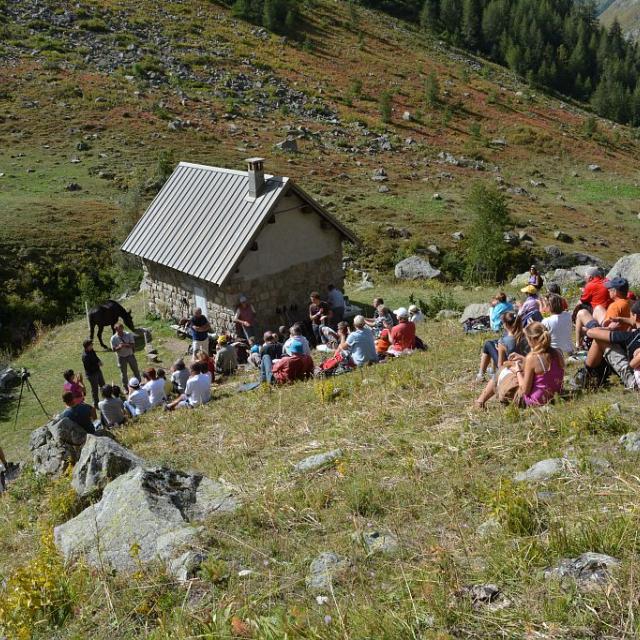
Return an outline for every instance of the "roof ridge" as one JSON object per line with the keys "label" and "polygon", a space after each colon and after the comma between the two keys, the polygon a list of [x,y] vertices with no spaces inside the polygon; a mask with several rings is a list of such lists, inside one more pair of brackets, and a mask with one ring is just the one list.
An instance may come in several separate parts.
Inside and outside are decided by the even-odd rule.
{"label": "roof ridge", "polygon": [[[232,175],[247,176],[248,171],[237,170],[194,163],[184,161],[180,161],[178,166],[183,167],[199,169],[215,172],[228,174]],[[270,174],[264,174],[265,180],[277,180],[285,182],[291,179],[286,176],[277,176]]]}

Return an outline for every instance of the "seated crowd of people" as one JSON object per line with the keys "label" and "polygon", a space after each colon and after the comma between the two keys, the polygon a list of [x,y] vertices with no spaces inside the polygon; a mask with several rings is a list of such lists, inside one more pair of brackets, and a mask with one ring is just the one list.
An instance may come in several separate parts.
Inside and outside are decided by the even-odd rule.
{"label": "seated crowd of people", "polygon": [[502,291],[492,298],[489,317],[491,329],[502,334],[499,338],[484,341],[476,381],[483,382],[489,378],[475,405],[483,409],[490,397],[497,396],[502,403],[514,403],[521,407],[545,405],[563,390],[565,359],[582,354],[585,363],[574,379],[574,386],[599,386],[612,374],[618,375],[626,389],[638,389],[640,385],[640,303],[624,278],[605,279],[603,271],[595,266],[586,273],[586,284],[581,294],[579,303],[572,314],[556,283],[549,284],[542,296],[543,280],[533,266],[528,284],[521,289],[523,300],[515,305]]}

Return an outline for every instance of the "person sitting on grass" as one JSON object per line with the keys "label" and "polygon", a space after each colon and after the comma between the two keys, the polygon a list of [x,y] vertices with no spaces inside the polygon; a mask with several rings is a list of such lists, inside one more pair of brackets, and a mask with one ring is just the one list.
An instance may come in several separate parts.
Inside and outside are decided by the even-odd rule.
{"label": "person sitting on grass", "polygon": [[65,382],[63,386],[63,392],[72,392],[75,404],[79,404],[83,402],[86,394],[86,390],[81,373],[77,375],[70,369],[64,372],[63,375]]}
{"label": "person sitting on grass", "polygon": [[409,316],[407,308],[401,307],[394,312],[398,322],[391,330],[391,346],[388,351],[388,355],[398,356],[411,353],[415,349],[416,343],[416,324],[409,322]]}
{"label": "person sitting on grass", "polygon": [[228,338],[225,334],[218,337],[215,361],[215,368],[217,373],[224,376],[229,376],[234,374],[238,367],[238,362],[235,348],[228,343]]}
{"label": "person sitting on grass", "polygon": [[151,406],[153,408],[160,406],[167,400],[164,391],[164,381],[157,378],[156,370],[153,368],[149,368],[143,372],[143,377],[144,383],[142,388],[148,393]]}
{"label": "person sitting on grass", "polygon": [[212,384],[215,380],[215,362],[214,358],[210,357],[207,352],[199,351],[196,355],[195,362],[200,362],[203,368],[203,372],[208,372],[211,376]]}
{"label": "person sitting on grass", "polygon": [[541,299],[542,310],[544,314],[550,314],[542,320],[542,324],[547,328],[551,335],[552,347],[561,351],[565,356],[573,354],[573,343],[572,336],[573,328],[571,314],[563,309],[563,298],[555,294],[551,294]]}
{"label": "person sitting on grass", "polygon": [[314,370],[314,362],[310,355],[304,353],[304,345],[298,341],[293,341],[289,348],[292,355],[288,357],[284,357],[273,363],[270,372],[268,370],[268,363],[264,366],[265,376],[265,381],[274,381],[278,384],[286,384],[304,380],[313,376]]}
{"label": "person sitting on grass", "polygon": [[174,402],[165,405],[165,409],[169,411],[179,408],[193,408],[208,403],[211,399],[211,377],[206,366],[200,362],[194,362],[190,368],[190,376],[186,385],[185,393],[180,395]]}
{"label": "person sitting on grass", "polygon": [[[587,308],[582,308],[575,313],[575,334],[576,348],[580,349],[583,344],[583,339],[589,330],[600,326],[612,330],[626,330],[626,325],[619,326],[613,322],[612,318],[621,317],[629,318],[631,306],[628,297],[629,285],[627,280],[623,278],[615,278],[603,283],[609,297],[609,303],[606,308],[601,304],[591,310]],[[590,342],[587,341],[586,347],[590,348]]]}
{"label": "person sitting on grass", "polygon": [[502,317],[505,312],[513,310],[513,305],[509,302],[505,293],[503,292],[498,292],[490,302],[490,311],[489,315],[490,319],[490,327],[492,331],[499,332],[502,328]]}
{"label": "person sitting on grass", "polygon": [[272,361],[278,360],[283,357],[283,345],[277,340],[277,336],[272,332],[269,331],[264,333],[264,342],[260,349],[260,361],[266,355],[270,357]]}
{"label": "person sitting on grass", "polygon": [[424,313],[420,310],[418,306],[413,304],[408,307],[409,315],[409,321],[417,324],[424,323],[426,320]]}
{"label": "person sitting on grass", "polygon": [[352,362],[357,366],[361,366],[378,362],[378,358],[373,333],[366,325],[366,319],[361,315],[356,315],[353,321],[354,330],[349,333],[346,327],[342,326],[338,329],[341,340],[338,348],[343,352],[350,354]]}
{"label": "person sitting on grass", "polygon": [[375,344],[376,348],[376,352],[378,356],[379,360],[385,358],[390,347],[392,342],[391,333],[393,326],[389,321],[385,319],[384,322],[384,327],[379,336],[376,340]]}
{"label": "person sitting on grass", "polygon": [[124,424],[126,417],[124,408],[124,404],[121,398],[113,396],[113,389],[112,385],[104,385],[101,390],[103,399],[99,403],[99,408],[101,416],[101,422],[103,426],[108,427],[118,426]]}
{"label": "person sitting on grass", "polygon": [[548,403],[562,390],[564,375],[564,358],[561,351],[551,347],[551,334],[540,322],[532,322],[523,330],[531,351],[524,357],[518,354],[513,353],[498,374],[497,379],[491,379],[475,402],[476,407],[485,409],[487,401],[497,393],[501,402],[506,403],[512,402],[521,407],[540,406]]}
{"label": "person sitting on grass", "polygon": [[505,332],[503,336],[497,340],[486,340],[483,346],[481,355],[480,366],[476,379],[477,382],[483,381],[490,364],[493,363],[493,372],[497,372],[512,353],[516,352],[526,356],[527,345],[522,326],[520,317],[516,315],[513,311],[509,311],[503,314],[501,321]]}
{"label": "person sitting on grass", "polygon": [[298,342],[302,343],[305,356],[306,355],[311,355],[311,348],[309,342],[302,332],[302,327],[299,323],[295,323],[290,329],[290,336],[284,344],[283,349],[284,353],[289,356],[293,355],[291,348],[292,342]]}
{"label": "person sitting on grass", "polygon": [[521,289],[522,293],[526,294],[525,299],[519,308],[518,313],[521,319],[523,327],[525,327],[532,322],[540,322],[542,319],[542,315],[540,309],[540,304],[538,296],[538,289],[531,284],[529,284]]}
{"label": "person sitting on grass", "polygon": [[569,307],[568,302],[566,298],[562,296],[562,292],[559,284],[554,282],[547,285],[547,291],[549,295],[553,294],[558,296],[561,298],[561,302],[563,311],[567,311]]}
{"label": "person sitting on grass", "polygon": [[184,360],[180,358],[173,364],[172,370],[171,381],[173,385],[173,392],[179,394],[184,393],[187,381],[189,377],[189,371],[186,367]]}
{"label": "person sitting on grass", "polygon": [[173,386],[171,381],[167,379],[165,370],[159,367],[156,371],[156,375],[159,380],[162,380],[164,387],[164,393],[167,400],[171,395],[173,391]]}
{"label": "person sitting on grass", "polygon": [[[637,368],[636,350],[640,348],[640,301],[635,301],[630,311],[630,316],[615,316],[610,318],[609,326],[605,328],[597,327],[588,329],[586,336],[592,340],[585,363],[586,371],[593,376],[597,376],[599,368],[605,358],[613,367],[627,389],[637,388],[636,377],[632,369]],[[616,362],[612,363],[612,355]]]}
{"label": "person sitting on grass", "polygon": [[142,388],[139,379],[134,377],[128,381],[129,394],[127,399],[123,404],[131,416],[135,417],[143,414],[151,408],[151,405],[148,392]]}
{"label": "person sitting on grass", "polygon": [[77,402],[77,397],[70,391],[65,391],[62,396],[62,399],[67,408],[61,414],[61,418],[68,418],[74,422],[88,433],[95,434],[94,422],[97,418],[96,408],[83,402]]}

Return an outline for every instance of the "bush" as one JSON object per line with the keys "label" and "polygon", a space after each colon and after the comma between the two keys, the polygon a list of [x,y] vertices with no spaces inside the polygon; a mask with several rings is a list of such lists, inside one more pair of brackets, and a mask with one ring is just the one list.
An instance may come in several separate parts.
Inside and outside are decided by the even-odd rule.
{"label": "bush", "polygon": [[84,20],[79,21],[78,26],[83,29],[96,33],[105,33],[109,31],[109,28],[103,20],[96,18],[92,19]]}
{"label": "bush", "polygon": [[430,298],[426,301],[420,298],[415,298],[412,292],[409,297],[409,303],[417,305],[426,317],[433,318],[442,310],[449,309],[447,310],[461,311],[463,307],[454,298],[450,291],[446,290],[439,290]]}
{"label": "bush", "polygon": [[534,490],[524,484],[515,484],[510,480],[502,480],[499,487],[489,501],[493,515],[507,531],[514,535],[521,536],[531,536],[540,533],[545,527],[544,513],[539,504]]}
{"label": "bush", "polygon": [[436,74],[432,70],[428,75],[425,82],[425,100],[427,107],[434,108],[438,105],[440,98],[440,91],[439,82]]}
{"label": "bush", "polygon": [[387,124],[391,122],[392,116],[392,94],[388,91],[384,91],[381,95],[379,104],[380,110],[381,119],[383,123]]}

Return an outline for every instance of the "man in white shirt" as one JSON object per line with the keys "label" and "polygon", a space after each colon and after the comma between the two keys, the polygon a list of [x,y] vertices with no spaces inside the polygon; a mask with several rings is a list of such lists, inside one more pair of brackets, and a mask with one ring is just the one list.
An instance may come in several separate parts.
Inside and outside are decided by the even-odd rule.
{"label": "man in white shirt", "polygon": [[148,392],[151,408],[162,405],[166,399],[164,385],[165,385],[165,381],[157,377],[155,369],[151,368],[143,372],[143,378],[148,381],[141,387]]}
{"label": "man in white shirt", "polygon": [[120,370],[123,387],[127,387],[128,366],[130,366],[134,377],[140,379],[140,374],[138,364],[134,354],[135,348],[135,338],[133,334],[125,331],[122,322],[116,326],[116,333],[111,337],[110,344],[117,357],[117,365]]}
{"label": "man in white shirt", "polygon": [[331,321],[332,326],[336,327],[339,322],[343,320],[345,309],[345,300],[342,292],[332,284],[328,284],[328,288],[327,301],[332,312]]}
{"label": "man in white shirt", "polygon": [[183,408],[196,407],[208,403],[211,399],[211,376],[207,369],[205,373],[206,364],[199,362],[191,364],[190,370],[191,374],[186,384],[185,393],[172,403],[166,405],[166,410],[172,410],[178,407]]}
{"label": "man in white shirt", "polygon": [[417,324],[425,322],[425,317],[423,313],[417,305],[412,305],[408,307],[409,315],[409,321]]}
{"label": "man in white shirt", "polygon": [[148,393],[145,389],[141,388],[140,381],[135,377],[130,379],[128,383],[129,391],[128,399],[124,403],[124,405],[127,410],[133,417],[141,415],[150,409],[151,405]]}

